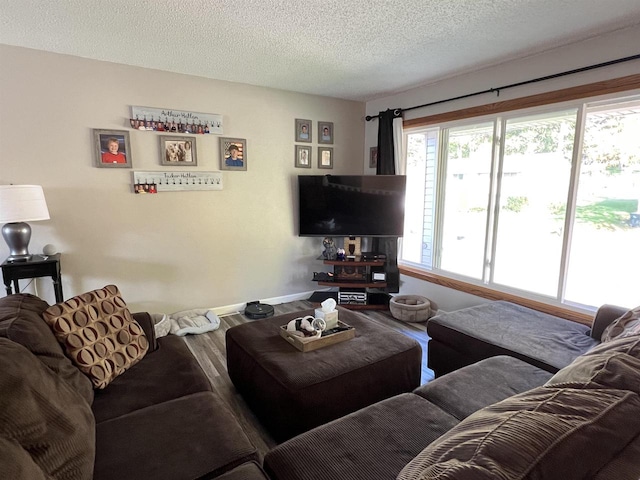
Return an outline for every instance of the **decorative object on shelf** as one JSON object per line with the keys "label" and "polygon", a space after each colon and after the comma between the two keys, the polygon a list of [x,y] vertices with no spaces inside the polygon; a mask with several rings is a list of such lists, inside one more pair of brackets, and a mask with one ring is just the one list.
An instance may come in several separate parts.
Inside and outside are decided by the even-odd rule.
{"label": "decorative object on shelf", "polygon": [[131,106],[131,113],[130,124],[132,128],[140,130],[154,131],[176,133],[209,134],[223,134],[223,116],[218,114],[214,114],[168,109],[163,109],[135,106]]}
{"label": "decorative object on shelf", "polygon": [[295,168],[311,168],[311,147],[307,146],[297,145],[295,147]]}
{"label": "decorative object on shelf", "polygon": [[378,147],[377,146],[375,147],[371,147],[370,149],[369,168],[377,168],[378,151]]}
{"label": "decorative object on shelf", "polygon": [[312,143],[312,130],[311,128],[312,124],[312,120],[300,119],[295,119],[295,141],[298,142]]}
{"label": "decorative object on shelf", "polygon": [[[221,172],[161,172],[137,171],[133,172],[132,179],[134,193],[150,193],[174,191],[201,190],[223,190],[223,178]],[[135,190],[142,184],[142,192]],[[155,192],[150,190],[155,187]]]}
{"label": "decorative object on shelf", "polygon": [[220,138],[220,146],[221,170],[230,170],[247,171],[247,143],[246,139],[234,138]]}
{"label": "decorative object on shelf", "polygon": [[197,161],[196,140],[192,137],[170,136],[159,135],[159,139],[161,160],[161,165],[180,166],[197,166]]}
{"label": "decorative object on shelf", "polygon": [[334,137],[333,122],[318,122],[318,143],[323,144],[334,144]]}
{"label": "decorative object on shelf", "polygon": [[333,147],[318,147],[318,168],[325,169],[333,169]]}
{"label": "decorative object on shelf", "polygon": [[339,260],[343,260],[342,261],[346,260],[346,252],[344,248],[338,248],[336,257],[338,261]]}
{"label": "decorative object on shelf", "polygon": [[38,185],[1,185],[0,190],[0,223],[6,222],[2,229],[2,235],[9,248],[9,256],[6,261],[12,262],[29,260],[32,256],[28,251],[28,246],[31,236],[31,226],[25,222],[48,220],[50,217],[42,187]]}
{"label": "decorative object on shelf", "polygon": [[50,256],[54,255],[58,252],[56,247],[52,244],[48,244],[43,247],[43,255],[46,256]]}
{"label": "decorative object on shelf", "polygon": [[324,247],[323,258],[329,260],[334,260],[337,256],[337,252],[335,243],[332,237],[325,237],[322,242]]}
{"label": "decorative object on shelf", "polygon": [[110,168],[131,168],[132,164],[129,132],[120,130],[93,129],[93,133],[95,148],[95,161],[97,167]]}
{"label": "decorative object on shelf", "polygon": [[336,265],[334,268],[334,277],[335,281],[342,281],[367,282],[367,266],[350,265],[354,262],[345,261],[343,265]]}
{"label": "decorative object on shelf", "polygon": [[347,253],[347,258],[354,258],[361,255],[361,237],[344,237],[344,247]]}

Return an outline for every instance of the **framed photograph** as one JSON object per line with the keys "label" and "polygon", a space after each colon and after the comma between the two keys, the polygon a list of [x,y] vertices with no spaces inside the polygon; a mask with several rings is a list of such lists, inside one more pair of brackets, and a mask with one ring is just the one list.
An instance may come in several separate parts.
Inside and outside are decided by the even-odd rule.
{"label": "framed photograph", "polygon": [[371,147],[370,150],[369,168],[377,168],[378,151],[378,147],[377,146],[375,147]]}
{"label": "framed photograph", "polygon": [[311,168],[311,147],[309,146],[295,145],[295,167],[300,168]]}
{"label": "framed photograph", "polygon": [[325,169],[333,169],[333,147],[318,147],[318,168]]}
{"label": "framed photograph", "polygon": [[232,138],[220,138],[220,155],[221,161],[220,170],[230,170],[247,171],[247,144],[246,139]]}
{"label": "framed photograph", "polygon": [[182,136],[167,136],[159,135],[161,162],[162,165],[177,166],[197,166],[196,142],[195,138]]}
{"label": "framed photograph", "polygon": [[312,121],[303,119],[295,119],[295,142],[301,142],[312,143]]}
{"label": "framed photograph", "polygon": [[332,122],[318,122],[318,143],[323,144],[334,144],[334,128]]}
{"label": "framed photograph", "polygon": [[129,131],[113,130],[93,129],[93,134],[94,138],[96,166],[106,168],[132,168],[131,150],[129,135]]}

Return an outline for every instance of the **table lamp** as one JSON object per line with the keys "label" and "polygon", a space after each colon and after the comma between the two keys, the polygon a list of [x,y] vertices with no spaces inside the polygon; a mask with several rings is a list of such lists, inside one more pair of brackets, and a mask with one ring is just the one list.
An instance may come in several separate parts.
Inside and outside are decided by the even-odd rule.
{"label": "table lamp", "polygon": [[45,199],[42,187],[35,185],[0,185],[0,223],[8,222],[2,228],[2,235],[9,247],[10,253],[7,261],[13,262],[30,260],[31,256],[27,250],[31,235],[31,228],[27,221],[37,221],[50,219],[49,213]]}

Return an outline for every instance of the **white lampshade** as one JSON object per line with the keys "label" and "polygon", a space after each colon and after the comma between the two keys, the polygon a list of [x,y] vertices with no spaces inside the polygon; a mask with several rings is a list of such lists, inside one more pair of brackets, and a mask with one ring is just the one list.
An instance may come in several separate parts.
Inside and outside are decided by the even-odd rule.
{"label": "white lampshade", "polygon": [[0,223],[24,222],[46,220],[50,219],[49,213],[45,199],[42,187],[37,185],[0,185]]}

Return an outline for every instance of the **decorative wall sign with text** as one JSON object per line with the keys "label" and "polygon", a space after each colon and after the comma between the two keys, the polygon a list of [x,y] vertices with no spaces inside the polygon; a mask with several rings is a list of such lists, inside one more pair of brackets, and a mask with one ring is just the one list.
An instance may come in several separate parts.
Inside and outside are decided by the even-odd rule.
{"label": "decorative wall sign with text", "polygon": [[171,191],[202,190],[223,190],[222,172],[163,172],[157,171],[153,172],[135,171],[133,174],[133,189],[134,193],[151,193]]}
{"label": "decorative wall sign with text", "polygon": [[163,109],[135,106],[131,106],[131,110],[130,123],[132,128],[140,130],[145,130],[169,132],[199,134],[223,134],[223,116],[218,114],[213,114],[196,112],[192,112],[170,109]]}

